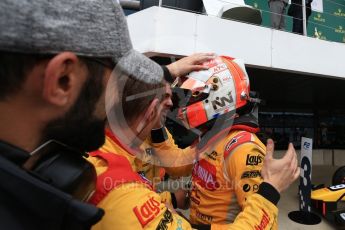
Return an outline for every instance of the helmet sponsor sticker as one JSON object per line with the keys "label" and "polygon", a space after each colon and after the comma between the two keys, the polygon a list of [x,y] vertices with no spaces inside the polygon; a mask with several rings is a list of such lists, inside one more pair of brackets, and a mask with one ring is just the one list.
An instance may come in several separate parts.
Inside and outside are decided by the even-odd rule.
{"label": "helmet sponsor sticker", "polygon": [[216,99],[212,101],[211,102],[212,106],[214,110],[214,111],[219,112],[219,111],[224,109],[224,107],[228,107],[233,104],[234,101],[232,96],[231,92],[230,92],[227,97],[216,97]]}

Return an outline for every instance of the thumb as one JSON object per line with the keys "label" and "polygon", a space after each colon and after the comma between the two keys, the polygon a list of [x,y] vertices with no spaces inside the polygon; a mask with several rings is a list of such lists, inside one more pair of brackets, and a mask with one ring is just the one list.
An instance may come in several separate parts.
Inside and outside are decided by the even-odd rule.
{"label": "thumb", "polygon": [[292,143],[289,143],[288,149],[287,152],[284,157],[285,158],[289,160],[293,159],[295,157],[296,153],[294,147]]}
{"label": "thumb", "polygon": [[267,141],[266,148],[266,156],[264,156],[268,159],[274,158],[273,157],[274,147],[274,143],[272,139],[268,139]]}

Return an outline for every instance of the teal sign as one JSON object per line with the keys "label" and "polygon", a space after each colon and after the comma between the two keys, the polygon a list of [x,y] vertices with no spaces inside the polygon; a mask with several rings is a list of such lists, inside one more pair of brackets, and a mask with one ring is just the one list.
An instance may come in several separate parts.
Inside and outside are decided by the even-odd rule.
{"label": "teal sign", "polygon": [[[330,41],[340,42],[345,43],[345,0],[323,0],[323,13],[313,11],[308,21],[307,30],[308,36]],[[270,11],[267,0],[245,0],[245,3],[254,7],[261,10],[263,19],[262,25],[267,27],[271,27],[270,15]],[[286,14],[286,31],[292,31],[292,18]]]}

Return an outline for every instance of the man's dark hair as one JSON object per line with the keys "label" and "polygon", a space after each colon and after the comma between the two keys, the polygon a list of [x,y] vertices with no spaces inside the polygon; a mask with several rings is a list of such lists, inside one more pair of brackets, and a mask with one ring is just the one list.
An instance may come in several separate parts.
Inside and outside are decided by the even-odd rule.
{"label": "man's dark hair", "polygon": [[138,115],[143,113],[149,106],[152,101],[157,97],[160,101],[164,95],[165,89],[165,85],[163,82],[150,84],[138,80],[131,76],[129,76],[124,86],[121,97],[123,114],[127,122],[130,123],[136,119]]}
{"label": "man's dark hair", "polygon": [[35,64],[47,57],[45,57],[38,55],[26,54],[22,54],[7,52],[0,52],[0,61],[1,65],[0,70],[0,100],[4,99],[8,96],[18,91],[21,87],[26,78],[26,76],[31,69],[35,66]]}
{"label": "man's dark hair", "polygon": [[[20,90],[26,78],[28,73],[33,69],[35,65],[42,61],[47,60],[55,55],[47,54],[49,55],[35,54],[23,54],[19,53],[5,52],[1,51],[0,54],[0,100],[4,100],[7,97],[15,93]],[[79,57],[79,59],[86,64],[91,75],[99,74],[103,75],[104,67],[97,63],[92,62],[90,58]],[[102,77],[94,76],[101,80]]]}

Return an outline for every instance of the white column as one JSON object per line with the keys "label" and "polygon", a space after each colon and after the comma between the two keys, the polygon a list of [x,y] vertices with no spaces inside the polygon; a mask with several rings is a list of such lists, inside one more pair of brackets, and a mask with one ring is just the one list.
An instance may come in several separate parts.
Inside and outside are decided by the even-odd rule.
{"label": "white column", "polygon": [[302,0],[302,4],[303,20],[303,35],[306,36],[307,36],[307,27],[306,12],[306,0]]}

